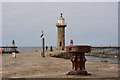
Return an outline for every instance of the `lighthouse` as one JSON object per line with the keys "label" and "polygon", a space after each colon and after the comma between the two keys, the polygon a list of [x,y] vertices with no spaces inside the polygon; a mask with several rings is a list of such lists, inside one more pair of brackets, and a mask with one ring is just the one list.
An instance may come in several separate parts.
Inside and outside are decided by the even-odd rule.
{"label": "lighthouse", "polygon": [[67,25],[64,18],[63,17],[61,12],[60,18],[59,16],[56,26],[57,26],[57,49],[60,50],[64,50],[65,46],[65,28]]}

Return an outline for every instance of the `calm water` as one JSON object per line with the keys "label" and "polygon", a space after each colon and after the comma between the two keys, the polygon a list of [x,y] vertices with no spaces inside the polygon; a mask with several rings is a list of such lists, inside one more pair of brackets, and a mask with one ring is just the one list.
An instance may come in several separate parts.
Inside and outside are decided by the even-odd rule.
{"label": "calm water", "polygon": [[18,51],[20,51],[20,53],[32,53],[38,51],[40,51],[38,52],[42,51],[42,48],[41,47],[18,47]]}
{"label": "calm water", "polygon": [[[104,60],[114,64],[118,64],[118,60],[116,59],[108,58],[104,58],[91,56],[86,56],[87,61],[99,62],[104,61]],[[17,49],[21,52],[19,53],[27,53],[36,52],[36,50],[40,52],[41,50],[42,52],[42,48],[40,47],[20,47]]]}
{"label": "calm water", "polygon": [[86,56],[87,61],[99,62],[103,61],[107,61],[113,64],[118,64],[118,60],[116,59],[108,58],[104,58],[91,56]]}

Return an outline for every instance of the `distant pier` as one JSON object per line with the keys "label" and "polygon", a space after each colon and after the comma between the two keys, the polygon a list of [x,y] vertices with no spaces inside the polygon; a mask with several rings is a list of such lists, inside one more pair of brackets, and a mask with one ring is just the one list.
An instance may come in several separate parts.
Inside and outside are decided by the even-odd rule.
{"label": "distant pier", "polygon": [[113,48],[120,49],[120,47],[114,46],[102,46],[104,47],[100,46],[94,46],[91,48]]}
{"label": "distant pier", "polygon": [[114,47],[110,46],[104,46],[102,47],[92,47],[92,52],[96,52],[109,54],[118,54],[118,52],[120,48],[120,47],[116,47],[112,46]]}
{"label": "distant pier", "polygon": [[13,53],[11,52],[19,53],[18,49],[17,51],[17,46],[4,46],[0,47],[1,49],[2,47],[2,53]]}

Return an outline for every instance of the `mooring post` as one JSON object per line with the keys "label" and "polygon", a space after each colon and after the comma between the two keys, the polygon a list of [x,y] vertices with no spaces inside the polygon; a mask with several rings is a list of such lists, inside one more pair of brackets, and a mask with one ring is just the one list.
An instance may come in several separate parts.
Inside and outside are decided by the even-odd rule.
{"label": "mooring post", "polygon": [[44,42],[45,44],[45,40],[46,39],[42,38],[43,50],[43,55],[41,56],[45,57],[45,53],[44,49],[45,45]]}
{"label": "mooring post", "polygon": [[83,45],[79,45],[75,46],[66,46],[66,52],[71,53],[73,53],[73,55],[71,59],[72,65],[72,71],[68,72],[67,75],[90,75],[85,68],[85,63],[87,60],[85,57],[85,53],[91,52],[91,46]]}
{"label": "mooring post", "polygon": [[45,42],[43,30],[41,35],[42,41],[42,46],[43,50],[41,54],[42,57],[45,57],[45,51],[44,50],[45,46]]}

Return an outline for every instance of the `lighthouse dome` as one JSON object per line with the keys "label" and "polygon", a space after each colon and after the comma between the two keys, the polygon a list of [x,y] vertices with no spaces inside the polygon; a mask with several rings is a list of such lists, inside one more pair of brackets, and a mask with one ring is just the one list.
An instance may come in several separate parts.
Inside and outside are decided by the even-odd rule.
{"label": "lighthouse dome", "polygon": [[66,26],[65,20],[62,15],[62,12],[61,15],[58,19],[57,24],[57,26]]}

